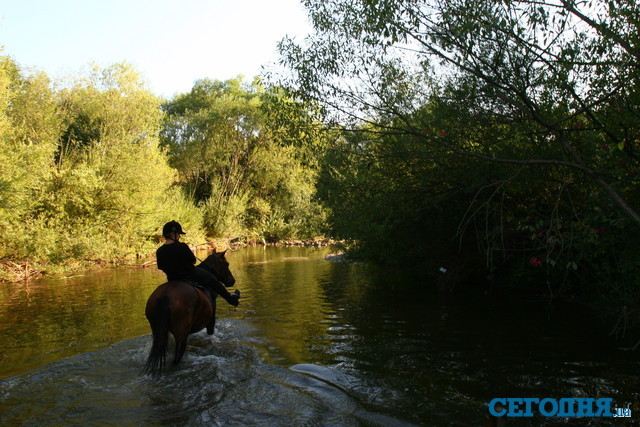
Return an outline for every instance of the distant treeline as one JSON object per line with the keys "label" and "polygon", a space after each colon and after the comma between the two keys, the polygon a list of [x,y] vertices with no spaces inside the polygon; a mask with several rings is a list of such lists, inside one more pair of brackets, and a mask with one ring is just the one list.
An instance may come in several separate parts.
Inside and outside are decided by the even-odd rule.
{"label": "distant treeline", "polygon": [[119,260],[152,253],[158,245],[162,224],[176,218],[187,231],[187,242],[199,243],[209,236],[219,237],[252,234],[271,240],[312,237],[325,232],[325,213],[314,200],[319,164],[305,145],[316,143],[320,134],[311,132],[312,116],[301,104],[292,102],[281,90],[263,88],[258,80],[249,84],[238,80],[197,82],[189,93],[179,95],[168,101],[160,99],[147,90],[136,71],[125,63],[101,69],[97,67],[68,83],[53,82],[43,73],[24,72],[11,57],[0,57],[0,228],[4,237],[0,243],[0,261],[4,278],[11,278],[18,266],[30,262],[30,271]]}

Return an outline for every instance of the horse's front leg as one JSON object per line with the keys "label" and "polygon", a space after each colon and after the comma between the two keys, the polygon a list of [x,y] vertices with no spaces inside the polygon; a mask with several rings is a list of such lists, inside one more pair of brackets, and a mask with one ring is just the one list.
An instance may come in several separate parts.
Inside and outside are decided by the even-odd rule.
{"label": "horse's front leg", "polygon": [[211,301],[212,305],[212,309],[211,318],[209,322],[206,326],[206,330],[208,335],[213,335],[215,327],[216,319],[216,299],[214,296]]}

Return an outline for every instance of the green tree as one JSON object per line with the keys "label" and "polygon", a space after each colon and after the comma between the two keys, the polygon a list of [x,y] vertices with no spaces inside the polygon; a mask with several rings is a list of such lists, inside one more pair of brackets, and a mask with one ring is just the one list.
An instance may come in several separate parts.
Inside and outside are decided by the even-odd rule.
{"label": "green tree", "polygon": [[57,113],[56,102],[47,77],[41,73],[25,75],[14,61],[4,55],[0,60],[0,162],[0,230],[7,235],[17,236],[0,246],[0,257],[17,253],[21,256],[26,255],[25,246],[32,246],[28,240],[23,240],[32,218],[34,210],[46,195],[44,184],[51,178],[53,171],[53,160],[58,138],[62,129],[61,121]]}
{"label": "green tree", "polygon": [[253,233],[272,239],[286,238],[303,233],[313,233],[317,228],[313,219],[319,215],[313,212],[315,170],[299,141],[286,138],[292,136],[282,130],[283,123],[270,120],[275,115],[266,106],[274,106],[275,92],[266,92],[258,80],[249,85],[238,79],[223,82],[205,79],[197,82],[189,93],[179,95],[162,107],[167,115],[162,134],[163,145],[167,148],[173,166],[179,171],[181,182],[196,201],[204,208],[206,225],[212,235],[235,235]]}
{"label": "green tree", "polygon": [[[65,129],[58,151],[56,178],[51,184],[51,198],[42,206],[47,215],[69,224],[79,232],[71,237],[77,252],[81,246],[88,256],[111,259],[126,250],[142,251],[147,238],[147,248],[163,221],[171,219],[171,206],[165,204],[173,197],[169,195],[175,177],[158,145],[158,137],[162,115],[158,98],[148,91],[134,69],[126,64],[117,64],[104,69],[95,67],[87,78],[77,80],[74,85],[59,92],[60,104],[65,113]],[[101,245],[90,243],[100,241]],[[109,240],[117,243],[109,245]]]}
{"label": "green tree", "polygon": [[0,60],[0,179],[0,231],[13,237],[0,243],[0,274],[5,278],[13,260],[35,263],[37,268],[83,265],[88,261],[113,261],[126,256],[150,253],[156,247],[162,223],[178,217],[190,231],[188,238],[195,242],[202,239],[202,214],[175,185],[176,173],[168,164],[167,155],[159,148],[159,131],[163,115],[158,98],[149,92],[134,69],[126,64],[118,64],[102,69],[94,66],[89,74],[60,89],[56,88],[43,72],[26,73],[10,58],[2,56]]}
{"label": "green tree", "polygon": [[[393,230],[409,229],[439,214],[432,209],[438,200],[456,201],[456,205],[444,205],[440,216],[457,218],[457,226],[447,219],[450,239],[473,236],[492,269],[496,267],[497,254],[514,266],[514,260],[529,260],[527,268],[539,266],[534,276],[562,288],[566,278],[583,283],[594,281],[610,290],[617,300],[635,301],[640,287],[633,272],[638,266],[630,246],[638,234],[637,146],[638,142],[638,5],[630,1],[611,2],[445,1],[360,1],[356,0],[304,1],[316,30],[302,45],[286,39],[280,45],[287,71],[281,82],[303,98],[322,104],[333,123],[347,134],[336,146],[338,153],[344,143],[352,158],[337,164],[349,177],[325,180],[333,191],[343,195],[344,183],[365,183],[359,188],[363,219],[367,219],[365,204],[385,218],[379,236],[393,237]],[[381,180],[374,177],[389,177],[383,188],[394,190],[401,205],[413,203],[412,208],[387,209],[383,198],[366,197]],[[357,238],[366,227],[345,216],[342,230]],[[337,177],[336,164],[329,158],[326,176]],[[606,282],[625,283],[621,292]],[[408,231],[401,235],[419,247]],[[424,194],[424,200],[402,196]]]}
{"label": "green tree", "polygon": [[[366,120],[389,113],[407,121],[406,113],[415,109],[415,100],[427,95],[413,77],[436,59],[443,64],[427,71],[451,72],[450,84],[457,86],[470,80],[475,111],[483,110],[513,124],[525,122],[557,146],[557,158],[526,157],[502,159],[464,147],[452,147],[462,154],[475,156],[488,161],[535,165],[552,164],[579,170],[592,180],[633,220],[640,223],[639,215],[622,188],[602,171],[594,152],[580,150],[585,134],[595,134],[601,143],[621,148],[626,159],[636,162],[637,118],[633,101],[637,98],[638,62],[638,5],[631,1],[609,2],[567,2],[490,1],[480,4],[464,1],[431,2],[415,0],[399,2],[382,0],[376,1],[338,0],[325,2],[305,1],[318,35],[309,41],[306,49],[289,41],[281,44],[286,60],[294,71],[301,91],[333,108],[343,116]],[[605,120],[614,111],[621,112],[617,120]],[[406,127],[414,127],[415,123],[406,123]],[[349,79],[339,78],[347,73]]]}

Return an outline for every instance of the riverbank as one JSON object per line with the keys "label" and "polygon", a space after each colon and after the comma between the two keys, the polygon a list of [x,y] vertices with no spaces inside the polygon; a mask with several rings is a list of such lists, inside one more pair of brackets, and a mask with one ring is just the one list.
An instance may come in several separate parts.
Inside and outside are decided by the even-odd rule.
{"label": "riverbank", "polygon": [[[0,260],[0,282],[20,282],[51,275],[70,274],[97,267],[123,266],[123,265],[144,267],[155,264],[155,253],[151,252],[143,254],[131,252],[111,260],[96,259],[70,260],[60,265],[28,259],[6,259]],[[206,242],[189,246],[193,251],[230,250],[234,251],[246,247],[258,246],[273,247],[313,247],[344,246],[347,242],[324,237],[320,237],[312,239],[290,239],[272,242],[268,242],[263,238],[256,236],[243,236],[231,238],[219,238],[211,239]]]}
{"label": "riverbank", "polygon": [[340,246],[348,245],[346,240],[338,240],[327,237],[318,237],[310,239],[285,239],[273,241],[266,240],[264,237],[253,235],[230,238],[223,238],[213,239],[201,245],[208,245],[211,249],[222,250],[229,248],[233,250],[243,247],[254,246],[266,246],[279,247],[286,246],[313,247]]}

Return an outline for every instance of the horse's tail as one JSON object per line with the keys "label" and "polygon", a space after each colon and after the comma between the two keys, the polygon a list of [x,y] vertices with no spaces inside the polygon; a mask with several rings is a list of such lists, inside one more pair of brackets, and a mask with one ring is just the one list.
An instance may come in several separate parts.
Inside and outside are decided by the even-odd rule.
{"label": "horse's tail", "polygon": [[144,370],[145,373],[155,375],[160,374],[164,368],[168,343],[169,325],[170,320],[169,299],[168,295],[163,295],[157,298],[154,308],[151,321],[153,341],[152,345]]}

